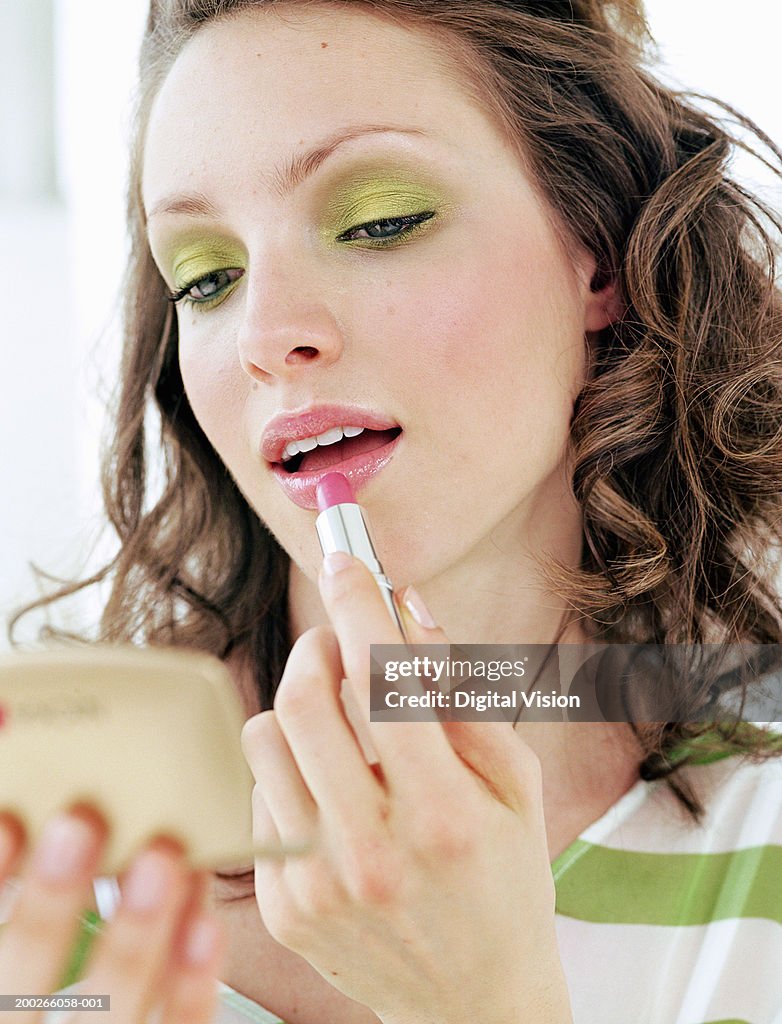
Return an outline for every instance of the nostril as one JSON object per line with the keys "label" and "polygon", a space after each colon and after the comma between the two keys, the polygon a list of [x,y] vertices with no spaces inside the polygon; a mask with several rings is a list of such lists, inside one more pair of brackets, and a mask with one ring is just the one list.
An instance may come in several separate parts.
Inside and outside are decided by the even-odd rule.
{"label": "nostril", "polygon": [[286,358],[286,362],[299,361],[309,361],[318,355],[318,351],[315,347],[307,346],[301,346],[292,350]]}

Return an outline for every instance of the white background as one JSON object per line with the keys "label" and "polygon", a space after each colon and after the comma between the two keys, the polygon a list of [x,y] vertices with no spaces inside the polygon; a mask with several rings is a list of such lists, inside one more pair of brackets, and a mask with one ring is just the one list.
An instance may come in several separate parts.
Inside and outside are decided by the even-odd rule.
{"label": "white background", "polygon": [[[0,0],[0,279],[2,283],[0,403],[2,498],[0,505],[0,619],[4,620],[13,606],[38,594],[29,561],[63,577],[82,573],[100,532],[101,504],[97,480],[98,448],[105,400],[113,384],[118,357],[117,303],[125,250],[123,221],[127,124],[136,52],[147,4],[139,0]],[[741,5],[717,0],[649,0],[649,21],[666,63],[666,77],[695,90],[715,94],[750,116],[777,142],[782,141],[782,113],[778,50],[782,17],[774,0],[745,0]],[[771,189],[771,174],[741,154],[734,165],[737,177],[763,188],[778,208],[782,208],[782,192]],[[112,552],[111,535],[105,533],[100,552]],[[33,640],[37,618],[19,636]],[[53,95],[53,132],[45,118]],[[46,40],[48,22],[53,22],[51,55]],[[48,151],[55,153],[51,175],[46,171]],[[7,646],[4,625],[0,633],[0,649]],[[56,621],[68,623],[60,610]]]}

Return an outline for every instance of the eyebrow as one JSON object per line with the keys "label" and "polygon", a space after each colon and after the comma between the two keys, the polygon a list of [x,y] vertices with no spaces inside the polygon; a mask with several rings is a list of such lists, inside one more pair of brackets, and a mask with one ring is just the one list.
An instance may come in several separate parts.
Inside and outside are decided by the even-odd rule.
{"label": "eyebrow", "polygon": [[[276,170],[272,177],[272,189],[282,198],[286,198],[305,180],[309,177],[343,144],[364,135],[386,133],[425,136],[430,134],[421,129],[375,124],[364,124],[341,129],[305,153],[294,156],[284,165]],[[218,211],[212,202],[202,193],[194,192],[167,196],[155,203],[147,214],[147,219],[166,213],[175,213],[193,216],[216,216]]]}

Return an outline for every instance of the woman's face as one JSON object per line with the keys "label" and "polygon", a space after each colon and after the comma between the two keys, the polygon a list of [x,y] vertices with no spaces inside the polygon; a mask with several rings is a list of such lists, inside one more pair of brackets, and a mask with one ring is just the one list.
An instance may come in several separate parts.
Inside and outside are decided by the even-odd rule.
{"label": "woman's face", "polygon": [[[314,577],[320,558],[314,527],[313,481],[329,466],[346,471],[370,515],[381,556],[396,583],[426,580],[490,551],[507,557],[514,548],[580,546],[580,516],[569,494],[563,464],[573,403],[585,375],[585,335],[606,325],[605,296],[590,292],[593,259],[567,257],[546,209],[509,145],[467,91],[430,37],[364,12],[287,4],[210,24],[197,33],[176,61],[153,107],[146,143],[143,190],[154,257],[171,292],[190,291],[177,306],[181,370],[188,398],[200,425],[253,508],[307,574]],[[278,459],[287,440],[364,422],[370,431],[334,446],[323,445],[286,467]]]}

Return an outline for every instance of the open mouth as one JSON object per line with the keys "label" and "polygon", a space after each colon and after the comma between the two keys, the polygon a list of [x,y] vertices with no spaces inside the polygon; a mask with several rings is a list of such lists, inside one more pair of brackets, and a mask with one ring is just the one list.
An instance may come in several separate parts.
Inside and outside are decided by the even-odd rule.
{"label": "open mouth", "polygon": [[286,474],[311,473],[337,467],[347,461],[381,448],[395,440],[401,433],[401,427],[385,430],[373,430],[366,428],[356,437],[344,437],[332,444],[325,445],[319,444],[313,450],[297,454],[283,462],[278,463]]}

